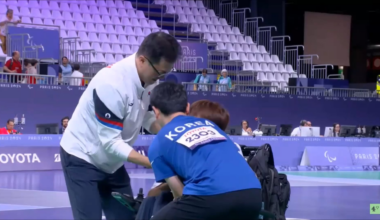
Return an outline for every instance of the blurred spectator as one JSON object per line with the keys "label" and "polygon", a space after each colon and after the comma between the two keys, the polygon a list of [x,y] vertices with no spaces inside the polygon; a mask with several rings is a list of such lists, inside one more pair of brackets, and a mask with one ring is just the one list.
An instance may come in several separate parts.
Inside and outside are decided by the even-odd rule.
{"label": "blurred spectator", "polygon": [[17,130],[14,129],[14,120],[10,119],[7,122],[6,127],[0,128],[0,135],[18,134]]}
{"label": "blurred spectator", "polygon": [[70,85],[73,86],[82,86],[83,77],[83,73],[80,72],[80,65],[78,64],[74,64],[73,67],[74,71],[71,76],[72,77],[74,78],[72,79],[71,80]]}
{"label": "blurred spectator", "polygon": [[362,126],[358,126],[356,134],[357,132],[357,135],[366,135],[366,127],[361,125]]}
{"label": "blurred spectator", "polygon": [[[28,59],[24,59],[23,61],[25,72],[25,74],[28,74],[29,71],[30,73],[29,69],[31,66],[30,60]],[[24,77],[22,81],[22,83],[29,83],[29,79],[30,81],[29,77]]]}
{"label": "blurred spectator", "polygon": [[312,127],[312,123],[309,121],[307,121],[305,126],[310,127]]}
{"label": "blurred spectator", "polygon": [[8,9],[6,12],[6,14],[4,17],[0,18],[0,39],[2,42],[2,49],[4,53],[5,55],[6,53],[6,26],[11,23],[16,25],[22,21],[20,20],[15,20],[13,17],[13,11],[12,9]]}
{"label": "blurred spectator", "polygon": [[29,75],[34,75],[32,76],[27,76],[23,79],[22,83],[35,84],[44,84],[44,80],[43,77],[38,77],[39,74],[38,74],[36,66],[38,62],[37,60],[33,59],[24,59],[23,61],[25,69],[26,70],[25,73]]}
{"label": "blurred spectator", "polygon": [[31,65],[30,70],[31,73],[29,74],[33,74],[35,75],[34,79],[35,79],[36,84],[46,84],[46,81],[47,79],[41,76],[38,75],[40,75],[38,71],[37,72],[37,68],[38,60],[34,59],[30,60]]}
{"label": "blurred spectator", "polygon": [[[3,68],[5,73],[22,73],[22,68],[20,60],[19,61],[20,55],[18,51],[14,51],[13,53],[12,51],[12,58],[8,60],[5,64]],[[22,81],[20,76],[10,75],[7,76],[8,80],[8,83],[17,83],[18,81]]]}
{"label": "blurred spectator", "polygon": [[219,92],[226,92],[232,89],[232,85],[230,77],[228,77],[228,75],[226,74],[228,74],[226,69],[223,69],[221,72],[221,76],[219,78],[217,83],[221,85],[223,85],[224,86],[219,86],[218,89]]}
{"label": "blurred spectator", "polygon": [[340,135],[340,125],[338,123],[334,123],[333,126],[333,127],[330,133],[329,137],[339,137]]}
{"label": "blurred spectator", "polygon": [[[195,79],[194,82],[194,83],[199,84],[197,83],[202,84],[210,84],[211,82],[210,78],[207,74],[207,69],[203,69],[201,74],[198,74]],[[208,86],[210,85],[199,85],[198,88],[198,90],[203,91],[209,91]]]}
{"label": "blurred spectator", "polygon": [[255,137],[262,136],[263,136],[263,131],[261,130],[262,124],[259,124],[258,128],[256,129],[252,132]]}
{"label": "blurred spectator", "polygon": [[380,138],[380,127],[378,126],[373,126],[370,133],[370,137],[373,137]]}
{"label": "blurred spectator", "polygon": [[[293,129],[293,130],[290,136],[301,136],[301,131],[300,127],[305,127],[307,126],[307,122],[309,121],[303,120],[300,121],[300,126]],[[311,126],[311,123],[310,124]]]}
{"label": "blurred spectator", "polygon": [[72,67],[69,63],[68,59],[65,55],[63,58],[62,56],[62,65],[59,66],[59,72],[58,70],[59,76],[59,80],[61,80],[63,84],[68,85],[70,82],[70,78],[73,72],[73,68]]}
{"label": "blurred spectator", "polygon": [[61,126],[62,126],[59,130],[59,134],[63,134],[65,132],[65,128],[66,129],[70,118],[66,116],[67,117],[62,118],[61,121]]}
{"label": "blurred spectator", "polygon": [[249,126],[249,125],[248,121],[244,120],[242,122],[242,131],[241,135],[244,136],[253,136],[253,134],[252,130]]}
{"label": "blurred spectator", "polygon": [[[0,40],[0,57],[4,57],[5,56],[6,57],[7,56],[3,51],[2,46],[3,48],[3,43],[1,39]],[[5,45],[5,42],[4,43]]]}

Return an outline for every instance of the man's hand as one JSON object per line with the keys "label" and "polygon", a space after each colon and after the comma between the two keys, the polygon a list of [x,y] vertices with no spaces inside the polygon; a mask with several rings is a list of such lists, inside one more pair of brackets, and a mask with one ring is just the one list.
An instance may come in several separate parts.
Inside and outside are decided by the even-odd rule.
{"label": "man's hand", "polygon": [[170,188],[168,184],[167,183],[163,183],[154,188],[149,191],[147,196],[150,197],[154,197],[159,195],[163,192],[171,191],[170,190]]}
{"label": "man's hand", "polygon": [[128,162],[131,162],[136,164],[141,165],[147,168],[152,168],[151,164],[148,158],[148,157],[142,155],[134,150],[132,150],[128,157]]}

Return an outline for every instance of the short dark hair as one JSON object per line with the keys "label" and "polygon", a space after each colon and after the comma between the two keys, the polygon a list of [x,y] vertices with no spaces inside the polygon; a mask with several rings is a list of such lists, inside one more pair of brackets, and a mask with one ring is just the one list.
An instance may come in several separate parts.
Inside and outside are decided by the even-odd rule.
{"label": "short dark hair", "polygon": [[230,116],[227,110],[220,105],[219,103],[210,101],[208,100],[200,100],[195,102],[190,106],[190,110],[189,115],[200,118],[203,118],[211,121],[217,125],[218,127],[224,131],[227,127],[229,123]]}
{"label": "short dark hair", "polygon": [[76,62],[73,66],[73,69],[77,71],[80,70],[80,65],[77,63]]}
{"label": "short dark hair", "polygon": [[300,123],[301,126],[305,126],[307,122],[307,120],[301,120]]}
{"label": "short dark hair", "polygon": [[64,56],[60,59],[64,60],[62,59],[67,59],[67,60],[69,59],[65,56]]}
{"label": "short dark hair", "polygon": [[7,122],[8,125],[11,121],[12,122],[14,123],[14,120],[12,119],[8,119]]}
{"label": "short dark hair", "polygon": [[32,66],[36,65],[38,62],[39,61],[35,59],[31,59],[30,62]]}
{"label": "short dark hair", "polygon": [[172,36],[164,32],[156,32],[152,33],[145,37],[138,50],[136,55],[141,55],[145,56],[154,64],[159,63],[161,59],[171,63],[175,63],[178,58],[182,55],[182,50],[181,46],[177,40]]}
{"label": "short dark hair", "polygon": [[64,120],[69,120],[71,119],[67,116],[63,117],[61,120],[61,122],[62,124]]}
{"label": "short dark hair", "polygon": [[183,86],[179,84],[171,82],[163,82],[156,86],[153,90],[150,96],[150,101],[151,105],[159,110],[166,116],[179,112],[186,113],[186,110],[188,102],[187,97],[187,93]]}
{"label": "short dark hair", "polygon": [[13,13],[13,9],[9,9],[9,7],[6,12],[6,15],[10,14],[8,13]]}
{"label": "short dark hair", "polygon": [[13,51],[11,55],[12,55],[12,57],[16,55],[18,52],[19,51]]}
{"label": "short dark hair", "polygon": [[27,59],[24,59],[23,62],[26,67],[29,63],[31,63],[31,60]]}
{"label": "short dark hair", "polygon": [[208,73],[208,70],[207,69],[203,69],[202,72],[202,73],[206,72],[204,73]]}

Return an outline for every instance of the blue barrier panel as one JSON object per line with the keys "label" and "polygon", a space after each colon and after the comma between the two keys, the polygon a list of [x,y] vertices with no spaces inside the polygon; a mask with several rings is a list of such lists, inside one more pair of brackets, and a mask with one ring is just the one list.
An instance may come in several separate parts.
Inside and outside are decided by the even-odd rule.
{"label": "blue barrier panel", "polygon": [[[380,139],[362,138],[302,138],[280,137],[256,137],[258,138],[235,136],[230,136],[233,141],[242,145],[253,146],[260,146],[266,143],[270,143],[273,148],[275,163],[280,170],[299,170],[297,169],[314,170],[322,167],[333,167],[330,169],[342,169],[345,165],[338,165],[334,162],[330,163],[328,157],[335,158],[335,162],[343,159],[339,152],[339,148],[343,150],[349,147],[354,149],[353,153],[357,155],[361,155],[360,169],[365,165],[376,165],[373,160],[362,159],[373,157],[378,158],[378,152],[369,156],[370,151],[366,148],[377,148],[377,152]],[[61,169],[60,165],[59,150],[61,135],[0,135],[0,171],[19,170],[40,170]],[[319,147],[322,149],[330,146],[337,149],[332,151],[328,148],[328,153],[326,157],[324,151],[318,156],[320,159],[320,164],[308,165],[303,167],[299,167],[304,150],[308,146]],[[151,135],[143,135],[138,137],[134,145],[135,150],[143,154],[148,155],[148,148],[155,136]],[[132,164],[126,163],[127,168],[136,168],[137,166]],[[15,164],[21,164],[16,166]]]}
{"label": "blue barrier panel", "polygon": [[[188,91],[188,98],[190,103],[198,100],[205,99],[221,103],[230,112],[230,126],[240,125],[242,120],[247,120],[252,128],[255,129],[257,125],[254,120],[255,117],[262,117],[261,123],[268,124],[291,124],[298,127],[300,119],[306,119],[311,121],[314,126],[320,126],[322,135],[325,127],[331,127],[333,123],[337,123],[349,125],[380,125],[380,117],[378,117],[378,109],[380,109],[380,99],[372,98],[348,98],[293,95],[269,94],[237,93],[209,92]],[[27,122],[22,132],[25,134],[34,134],[36,131],[36,124],[59,123],[61,118],[67,115],[71,116],[82,94],[86,87],[79,87],[52,85],[0,84],[0,103],[6,103],[6,108],[0,108],[0,122],[24,114]]]}
{"label": "blue barrier panel", "polygon": [[379,165],[379,147],[350,147],[350,152],[352,159],[353,166],[354,165]]}
{"label": "blue barrier panel", "polygon": [[[43,50],[38,49],[38,59],[51,59],[60,60],[60,37],[58,29],[56,30],[51,30],[34,28],[30,28],[13,26],[8,26],[8,35],[21,34],[29,34],[30,39],[24,37],[24,46],[31,46],[38,45],[43,46]],[[16,43],[21,43],[17,41]],[[23,51],[18,51],[21,52]]]}
{"label": "blue barrier panel", "polygon": [[344,166],[349,166],[353,165],[351,156],[350,151],[348,147],[325,147],[320,146],[316,147],[306,147],[303,154],[300,166],[331,166],[335,165]]}
{"label": "blue barrier panel", "polygon": [[[182,47],[183,56],[182,57],[182,62],[187,62],[196,61],[198,70],[199,69],[208,68],[208,48],[206,43],[186,42],[179,42]],[[201,56],[204,59],[200,59]]]}

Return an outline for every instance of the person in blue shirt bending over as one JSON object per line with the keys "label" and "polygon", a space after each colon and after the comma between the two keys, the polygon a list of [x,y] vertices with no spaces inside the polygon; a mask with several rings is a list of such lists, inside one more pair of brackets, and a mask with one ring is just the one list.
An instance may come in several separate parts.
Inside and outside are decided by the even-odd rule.
{"label": "person in blue shirt bending over", "polygon": [[187,93],[182,85],[169,82],[160,83],[152,92],[150,99],[152,108],[156,115],[157,121],[162,127],[150,146],[148,154],[157,182],[167,182],[174,196],[174,201],[165,206],[153,216],[152,220],[187,220],[192,219],[196,220],[245,219],[257,219],[261,208],[261,186],[256,176],[245,160],[241,156],[235,144],[219,127],[209,120],[187,116],[190,106],[187,99]]}

